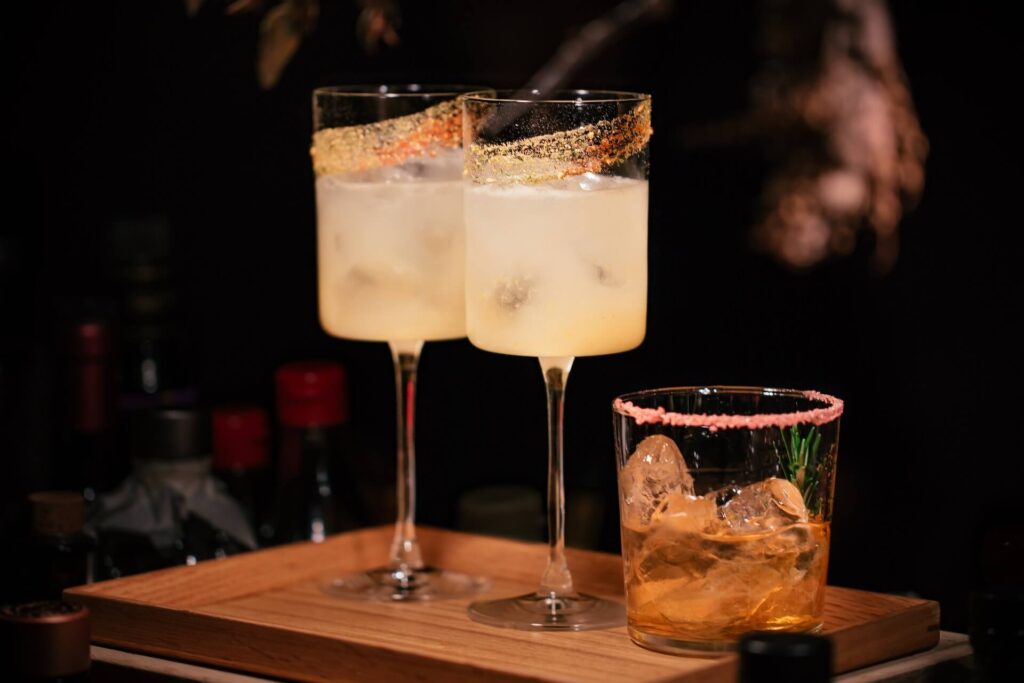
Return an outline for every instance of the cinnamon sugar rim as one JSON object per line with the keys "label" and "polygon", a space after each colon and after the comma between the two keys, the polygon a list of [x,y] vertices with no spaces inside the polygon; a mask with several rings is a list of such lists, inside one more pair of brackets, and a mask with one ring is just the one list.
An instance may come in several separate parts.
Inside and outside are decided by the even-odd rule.
{"label": "cinnamon sugar rim", "polygon": [[539,97],[531,97],[523,96],[523,90],[498,90],[482,88],[464,95],[465,100],[491,104],[513,103],[532,104],[555,104],[559,105],[584,103],[591,104],[634,103],[649,100],[653,97],[649,94],[629,91],[582,89],[552,91],[549,96],[540,96],[540,91],[531,91]]}
{"label": "cinnamon sugar rim", "polygon": [[462,95],[469,92],[481,92],[480,86],[456,85],[346,85],[318,88],[313,92],[314,106],[318,113],[317,103],[325,101],[411,101],[429,106],[417,112],[373,120],[365,123],[322,127],[317,123],[310,150],[315,176],[363,172],[379,168],[400,166],[414,159],[435,157],[443,151],[462,147]]}
{"label": "cinnamon sugar rim", "polygon": [[[844,402],[836,397],[816,391],[773,388],[718,386],[690,387],[673,387],[634,392],[617,397],[613,402],[613,409],[617,414],[634,419],[638,425],[649,424],[661,424],[677,427],[701,427],[716,431],[720,429],[762,429],[772,427],[783,428],[801,424],[823,425],[838,419],[844,411]],[[687,413],[668,411],[662,407],[646,408],[635,405],[633,401],[663,395],[682,393],[708,395],[739,395],[776,396],[803,399],[824,404],[823,406],[800,411],[781,413],[762,413],[750,415],[725,414]]]}

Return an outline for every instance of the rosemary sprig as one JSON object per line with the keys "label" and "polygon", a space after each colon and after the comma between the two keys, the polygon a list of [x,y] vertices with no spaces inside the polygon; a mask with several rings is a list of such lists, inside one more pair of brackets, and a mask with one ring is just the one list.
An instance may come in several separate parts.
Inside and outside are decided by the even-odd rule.
{"label": "rosemary sprig", "polygon": [[811,426],[807,433],[802,436],[796,424],[786,430],[780,429],[786,453],[779,459],[782,470],[786,477],[800,490],[809,512],[817,514],[819,502],[817,494],[820,475],[819,454],[821,443],[821,434],[816,426]]}

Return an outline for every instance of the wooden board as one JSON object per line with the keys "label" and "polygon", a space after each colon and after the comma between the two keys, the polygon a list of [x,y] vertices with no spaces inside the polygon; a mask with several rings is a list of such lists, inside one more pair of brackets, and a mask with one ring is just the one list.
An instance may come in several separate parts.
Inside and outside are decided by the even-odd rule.
{"label": "wooden board", "polygon": [[[319,586],[330,577],[378,565],[387,555],[392,528],[380,527],[335,536],[322,544],[302,543],[67,590],[67,598],[87,604],[93,614],[93,641],[98,644],[282,678],[309,681],[399,680],[508,681],[570,681],[605,680],[721,682],[735,680],[735,657],[695,658],[657,654],[633,645],[624,628],[576,633],[537,633],[491,628],[470,621],[465,612],[469,600],[397,605],[340,600],[322,593]],[[939,639],[938,606],[936,602],[829,587],[826,600],[825,632],[834,640],[837,674],[934,646]],[[546,546],[420,527],[420,540],[428,563],[493,578],[493,586],[484,598],[512,596],[534,590],[544,566]],[[569,549],[570,565],[579,590],[622,600],[622,563],[619,556]]]}

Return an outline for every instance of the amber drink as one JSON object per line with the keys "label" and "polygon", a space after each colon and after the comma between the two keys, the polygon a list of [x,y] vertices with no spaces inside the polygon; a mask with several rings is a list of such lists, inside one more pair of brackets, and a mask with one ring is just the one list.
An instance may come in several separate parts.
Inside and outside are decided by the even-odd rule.
{"label": "amber drink", "polygon": [[816,631],[822,624],[841,400],[815,392],[719,387],[656,390],[619,397],[614,406],[618,456],[622,543],[629,632],[636,643],[660,651],[728,650],[742,634],[753,630]]}

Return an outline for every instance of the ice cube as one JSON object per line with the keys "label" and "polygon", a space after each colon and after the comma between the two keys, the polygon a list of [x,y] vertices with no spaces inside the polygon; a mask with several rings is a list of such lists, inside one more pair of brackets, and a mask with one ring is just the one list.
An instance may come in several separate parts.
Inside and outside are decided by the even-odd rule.
{"label": "ice cube", "polygon": [[657,533],[646,538],[642,548],[637,554],[636,562],[635,583],[648,584],[656,582],[682,580],[690,581],[702,578],[717,560],[703,550],[703,542],[700,536],[693,534],[669,535]]}
{"label": "ice cube", "polygon": [[621,281],[617,278],[611,270],[604,266],[598,264],[594,264],[593,267],[598,282],[602,285],[612,287],[617,287],[621,285]]}
{"label": "ice cube", "polygon": [[663,435],[656,434],[646,438],[639,443],[620,473],[620,487],[623,503],[623,525],[633,529],[641,529],[649,525],[653,516],[669,494],[677,493],[692,496],[694,492],[694,482],[681,453],[673,440]]}
{"label": "ice cube", "polygon": [[323,176],[318,182],[322,181],[328,187],[337,183],[343,187],[355,183],[375,183],[408,182],[416,179],[417,175],[416,168],[414,164],[405,164],[394,166],[385,166],[362,170],[351,171],[333,176]]}
{"label": "ice cube", "polygon": [[825,571],[826,531],[808,524],[797,524],[756,536],[693,534],[672,535],[652,534],[647,538],[636,562],[636,571],[628,587],[628,598],[632,609],[649,614],[681,630],[724,635],[750,629],[743,624],[765,624],[771,620],[814,613]]}
{"label": "ice cube", "polygon": [[420,172],[423,179],[432,181],[455,180],[461,179],[463,174],[463,156],[462,149],[442,150],[434,156],[423,159]]}
{"label": "ice cube", "polygon": [[505,278],[499,281],[495,289],[495,299],[500,309],[506,312],[515,312],[524,305],[532,298],[534,291],[534,279],[529,276],[516,276],[509,278]]}
{"label": "ice cube", "polygon": [[378,294],[387,291],[399,293],[417,291],[422,287],[423,275],[409,263],[397,258],[391,261],[369,258],[361,258],[358,263],[353,264],[342,276],[339,282],[341,289],[347,292],[357,292],[361,295],[371,292]]}
{"label": "ice cube", "polygon": [[652,524],[656,525],[659,530],[664,530],[671,534],[699,533],[714,527],[717,521],[717,507],[714,500],[699,496],[690,495],[681,491],[677,491],[668,494],[652,516]]}
{"label": "ice cube", "polygon": [[619,178],[612,176],[606,176],[594,173],[585,173],[578,175],[571,175],[558,179],[549,181],[546,186],[562,190],[575,191],[596,191],[606,189],[617,186],[620,181]]}
{"label": "ice cube", "polygon": [[795,485],[787,480],[778,478],[769,479],[742,487],[733,497],[720,508],[720,516],[731,533],[760,533],[807,521],[808,513],[802,495]]}

